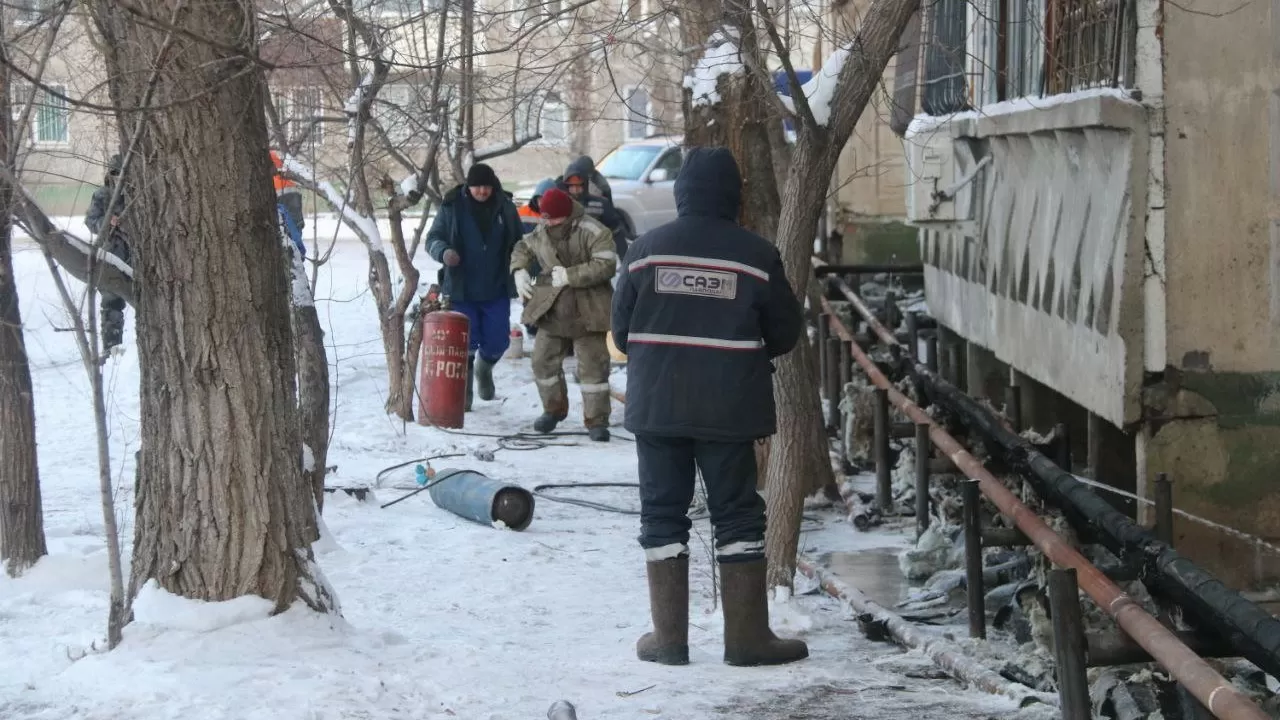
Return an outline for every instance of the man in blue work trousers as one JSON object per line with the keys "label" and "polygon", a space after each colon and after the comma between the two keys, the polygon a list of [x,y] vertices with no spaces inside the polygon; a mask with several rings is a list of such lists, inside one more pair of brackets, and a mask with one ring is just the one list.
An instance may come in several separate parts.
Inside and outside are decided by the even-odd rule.
{"label": "man in blue work trousers", "polygon": [[509,267],[513,249],[523,234],[521,220],[511,194],[505,191],[491,166],[478,162],[470,168],[465,182],[446,193],[427,237],[427,251],[431,257],[444,265],[442,273],[442,292],[448,295],[454,309],[468,316],[470,323],[470,345],[465,409],[471,411],[474,392],[483,400],[492,400],[495,395],[493,368],[508,348],[510,341],[510,301],[516,295]]}
{"label": "man in blue work trousers", "polygon": [[615,345],[628,355],[625,427],[635,434],[638,457],[641,511],[640,545],[645,551],[653,631],[639,638],[636,649],[639,660],[674,665],[688,663],[688,546],[691,524],[687,511],[694,496],[697,469],[703,475],[714,532],[724,616],[724,662],[733,665],[777,665],[808,657],[804,641],[777,638],[769,628],[764,548],[766,504],[758,492],[754,441],[776,433],[772,360],[793,350],[803,331],[802,311],[775,246],[736,224],[742,199],[742,180],[736,161],[726,148],[696,148],[689,150],[675,184],[678,219],[644,234],[628,250],[611,309]]}

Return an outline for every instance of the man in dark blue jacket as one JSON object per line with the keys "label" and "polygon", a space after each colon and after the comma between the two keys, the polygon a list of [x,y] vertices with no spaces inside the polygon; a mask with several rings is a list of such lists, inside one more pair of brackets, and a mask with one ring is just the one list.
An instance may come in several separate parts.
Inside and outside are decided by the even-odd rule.
{"label": "man in dark blue jacket", "polygon": [[695,468],[702,470],[713,524],[725,622],[724,661],[732,665],[782,664],[808,657],[803,641],[777,638],[769,628],[764,555],[765,504],[758,492],[754,441],[776,433],[772,359],[792,351],[803,332],[802,312],[775,246],[737,225],[742,181],[736,161],[725,148],[690,149],[674,185],[679,218],[640,237],[628,252],[612,305],[612,328],[615,345],[629,356],[625,427],[636,435],[641,499],[641,545],[645,552],[654,631],[639,638],[636,655],[642,660],[667,664],[688,663],[688,544],[691,522],[687,513],[695,491]]}
{"label": "man in dark blue jacket", "polygon": [[443,263],[442,288],[456,310],[467,315],[470,321],[470,339],[466,409],[471,410],[474,383],[482,400],[492,400],[495,395],[493,368],[510,345],[510,301],[515,295],[514,283],[508,270],[513,249],[523,234],[521,220],[510,193],[505,192],[491,166],[479,163],[470,167],[465,184],[450,190],[445,196],[427,237],[427,251],[432,258]]}

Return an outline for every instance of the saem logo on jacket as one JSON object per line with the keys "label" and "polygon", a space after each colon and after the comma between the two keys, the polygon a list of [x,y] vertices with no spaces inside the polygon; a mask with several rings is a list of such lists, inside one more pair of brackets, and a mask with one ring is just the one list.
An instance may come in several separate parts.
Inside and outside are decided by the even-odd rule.
{"label": "saem logo on jacket", "polygon": [[655,274],[655,291],[659,293],[680,294],[731,300],[736,298],[737,275],[733,273],[673,267],[661,267]]}

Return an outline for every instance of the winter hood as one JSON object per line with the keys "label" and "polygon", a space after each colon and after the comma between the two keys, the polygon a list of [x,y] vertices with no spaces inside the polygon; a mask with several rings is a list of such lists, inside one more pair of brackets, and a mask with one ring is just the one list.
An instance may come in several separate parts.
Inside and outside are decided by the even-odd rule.
{"label": "winter hood", "polygon": [[592,159],[588,156],[581,156],[570,163],[561,177],[565,179],[575,176],[582,178],[586,182],[592,182],[595,171],[595,167]]}
{"label": "winter hood", "polygon": [[709,216],[736,221],[742,203],[742,180],[739,168],[730,151],[722,147],[697,147],[687,150],[682,166],[674,184],[674,192],[679,216]]}

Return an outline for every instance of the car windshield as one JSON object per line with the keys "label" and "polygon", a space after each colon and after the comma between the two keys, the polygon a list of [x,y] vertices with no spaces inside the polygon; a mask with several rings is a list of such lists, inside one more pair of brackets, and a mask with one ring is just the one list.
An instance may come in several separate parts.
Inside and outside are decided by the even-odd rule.
{"label": "car windshield", "polygon": [[625,146],[617,148],[606,156],[599,165],[598,169],[605,178],[638,181],[662,148],[655,146],[642,146]]}

